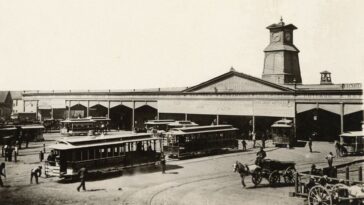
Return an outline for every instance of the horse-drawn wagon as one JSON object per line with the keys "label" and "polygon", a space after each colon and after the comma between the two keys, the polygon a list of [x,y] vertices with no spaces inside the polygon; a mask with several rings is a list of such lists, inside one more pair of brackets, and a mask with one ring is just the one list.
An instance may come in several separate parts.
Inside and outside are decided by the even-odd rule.
{"label": "horse-drawn wagon", "polygon": [[295,191],[289,194],[292,196],[297,196],[307,198],[308,205],[334,205],[332,204],[341,205],[360,205],[364,204],[364,183],[359,181],[342,180],[342,179],[328,177],[325,175],[315,175],[303,173],[296,173]]}
{"label": "horse-drawn wagon", "polygon": [[282,176],[285,183],[288,184],[294,184],[295,176],[296,171],[294,162],[286,161],[282,161],[267,159],[262,159],[259,164],[248,165],[244,165],[237,161],[234,165],[234,171],[239,173],[242,179],[243,186],[245,186],[244,177],[250,175],[252,176],[252,181],[254,185],[259,185],[263,178],[267,179],[270,185],[274,186],[280,183]]}

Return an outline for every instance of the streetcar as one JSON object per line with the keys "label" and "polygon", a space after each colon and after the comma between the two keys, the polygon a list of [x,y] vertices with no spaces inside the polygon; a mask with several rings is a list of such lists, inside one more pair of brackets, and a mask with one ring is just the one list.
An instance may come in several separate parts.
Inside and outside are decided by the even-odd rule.
{"label": "streetcar", "polygon": [[65,179],[72,179],[77,178],[77,173],[80,168],[85,167],[89,173],[100,173],[117,172],[127,168],[151,165],[155,165],[160,159],[160,138],[156,137],[149,133],[131,133],[133,134],[97,136],[82,136],[70,138],[64,138],[59,140],[54,144],[50,146],[51,153],[48,157],[45,163],[45,168],[46,176],[56,176]]}
{"label": "streetcar", "polygon": [[271,124],[271,128],[273,143],[276,146],[281,146],[283,145],[287,146],[291,146],[295,143],[294,126],[292,120],[284,119],[277,121],[272,125]]}
{"label": "streetcar", "polygon": [[217,153],[227,149],[238,148],[237,131],[238,129],[233,127],[232,125],[211,125],[209,126],[199,126],[191,127],[175,128],[164,134],[165,136],[166,142],[163,148],[164,153],[170,157],[175,158],[182,159],[182,158],[206,155]]}
{"label": "streetcar", "polygon": [[61,124],[60,133],[63,135],[69,136],[80,135],[86,135],[90,134],[92,135],[95,129],[96,122],[94,120],[86,118],[83,118],[79,119],[69,119],[62,121],[61,120]]}
{"label": "streetcar", "polygon": [[95,132],[98,133],[105,133],[109,130],[109,126],[111,119],[107,117],[89,117],[85,119],[89,119],[95,121]]}
{"label": "streetcar", "polygon": [[347,155],[350,154],[363,154],[364,152],[364,131],[352,131],[350,132],[344,133],[340,135],[340,141],[339,152],[341,156]]}
{"label": "streetcar", "polygon": [[44,141],[43,133],[45,128],[43,125],[39,124],[31,124],[27,125],[21,125],[19,126],[22,134],[22,136],[25,140],[32,141]]}
{"label": "streetcar", "polygon": [[5,145],[12,145],[15,141],[16,140],[17,128],[15,126],[11,126],[5,125],[4,126],[0,125],[0,144]]}

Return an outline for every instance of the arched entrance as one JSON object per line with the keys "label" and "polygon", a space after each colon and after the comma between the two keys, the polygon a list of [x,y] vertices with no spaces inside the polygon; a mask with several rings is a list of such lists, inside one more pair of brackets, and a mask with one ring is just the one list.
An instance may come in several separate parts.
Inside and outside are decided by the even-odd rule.
{"label": "arched entrance", "polygon": [[106,107],[99,104],[97,104],[89,108],[89,115],[95,117],[107,117],[108,111],[108,109]]}
{"label": "arched entrance", "polygon": [[135,110],[135,128],[144,129],[145,127],[144,123],[149,120],[151,120],[155,119],[158,113],[156,109],[148,105],[144,105],[136,109]]}
{"label": "arched entrance", "polygon": [[126,106],[122,105],[118,105],[116,106],[111,108],[110,111],[110,117],[111,121],[110,125],[112,129],[125,130],[131,130],[132,126],[132,109]]}
{"label": "arched entrance", "polygon": [[71,106],[70,111],[70,118],[81,118],[86,117],[87,113],[87,107],[84,106],[80,104],[75,104],[77,105]]}

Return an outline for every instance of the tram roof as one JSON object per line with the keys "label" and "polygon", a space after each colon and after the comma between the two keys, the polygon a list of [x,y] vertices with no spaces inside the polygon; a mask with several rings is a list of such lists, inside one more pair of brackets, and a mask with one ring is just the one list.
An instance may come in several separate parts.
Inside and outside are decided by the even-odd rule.
{"label": "tram roof", "polygon": [[76,123],[91,122],[95,122],[95,120],[87,118],[83,118],[81,119],[67,119],[60,122],[65,123]]}
{"label": "tram roof", "polygon": [[167,119],[165,120],[151,120],[146,122],[145,124],[150,125],[161,125],[168,124],[176,121],[171,119]]}
{"label": "tram roof", "polygon": [[156,140],[161,139],[157,137],[153,137],[150,133],[135,133],[137,134],[129,135],[106,136],[100,137],[101,136],[94,137],[96,136],[76,137],[70,138],[65,138],[58,140],[56,144],[51,145],[50,148],[59,150],[63,150],[79,148],[84,148],[101,146],[106,145],[113,145],[122,143],[133,142],[138,142],[148,140]]}
{"label": "tram roof", "polygon": [[218,131],[228,131],[237,130],[239,129],[235,128],[231,125],[210,125],[208,126],[196,126],[190,127],[174,128],[169,131],[169,133],[176,134],[191,134],[204,133]]}
{"label": "tram roof", "polygon": [[20,127],[23,129],[42,129],[46,128],[42,125],[24,125]]}
{"label": "tram roof", "polygon": [[176,121],[171,123],[167,124],[170,126],[197,126],[199,125],[191,121]]}
{"label": "tram roof", "polygon": [[345,137],[353,137],[364,136],[364,131],[351,131],[353,132],[349,132],[341,134],[340,136]]}

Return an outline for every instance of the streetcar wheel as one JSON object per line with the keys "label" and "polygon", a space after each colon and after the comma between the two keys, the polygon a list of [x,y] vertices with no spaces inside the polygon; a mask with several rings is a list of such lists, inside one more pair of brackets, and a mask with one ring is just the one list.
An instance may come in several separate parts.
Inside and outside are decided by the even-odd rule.
{"label": "streetcar wheel", "polygon": [[320,185],[316,185],[310,189],[308,196],[308,204],[311,205],[332,205],[332,198],[328,190],[324,187]]}
{"label": "streetcar wheel", "polygon": [[262,174],[260,170],[256,169],[252,174],[252,181],[255,186],[259,185],[261,183],[262,179]]}
{"label": "streetcar wheel", "polygon": [[295,175],[296,171],[295,168],[291,167],[289,167],[285,170],[284,175],[284,180],[286,184],[294,184],[295,182]]}
{"label": "streetcar wheel", "polygon": [[280,182],[280,175],[278,171],[273,171],[269,176],[268,181],[269,179],[269,183],[272,187],[273,186]]}

